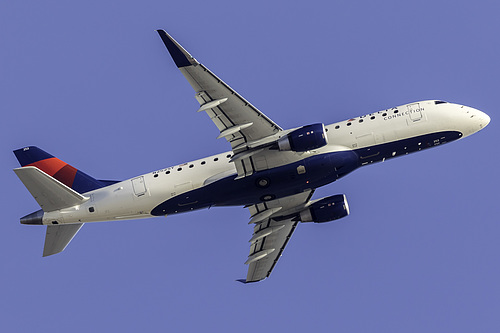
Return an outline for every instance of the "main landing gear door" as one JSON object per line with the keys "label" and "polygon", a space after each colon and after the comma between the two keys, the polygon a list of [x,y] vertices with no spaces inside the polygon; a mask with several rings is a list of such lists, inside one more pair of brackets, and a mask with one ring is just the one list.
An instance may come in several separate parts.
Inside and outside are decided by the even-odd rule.
{"label": "main landing gear door", "polygon": [[425,119],[422,113],[423,109],[423,108],[420,107],[420,103],[414,103],[406,106],[407,110],[406,109],[407,116],[408,114],[407,124],[410,125],[423,121]]}

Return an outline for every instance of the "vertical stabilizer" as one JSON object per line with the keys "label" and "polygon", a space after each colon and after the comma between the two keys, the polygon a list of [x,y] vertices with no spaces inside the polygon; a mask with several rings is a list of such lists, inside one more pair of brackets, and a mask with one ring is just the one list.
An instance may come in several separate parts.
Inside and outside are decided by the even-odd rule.
{"label": "vertical stabilizer", "polygon": [[109,181],[102,181],[95,179],[65,162],[57,158],[35,146],[30,146],[13,151],[19,162],[22,167],[31,166],[36,167],[65,185],[79,193],[83,193],[109,185]]}

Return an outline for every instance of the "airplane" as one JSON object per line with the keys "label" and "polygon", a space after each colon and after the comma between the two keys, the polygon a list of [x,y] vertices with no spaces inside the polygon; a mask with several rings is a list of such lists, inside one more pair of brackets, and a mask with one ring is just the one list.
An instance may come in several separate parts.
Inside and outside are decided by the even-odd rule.
{"label": "airplane", "polygon": [[175,64],[194,89],[196,99],[200,105],[197,111],[206,113],[221,133],[216,137],[226,139],[232,147],[230,151],[158,170],[121,181],[98,180],[35,146],[26,147],[13,151],[21,166],[13,170],[42,208],[21,218],[20,223],[30,225],[47,225],[43,257],[63,251],[83,225],[90,222],[138,219],[172,215],[215,206],[245,206],[250,212],[249,224],[253,224],[253,234],[250,240],[250,252],[245,264],[249,265],[246,279],[237,280],[246,283],[261,281],[270,276],[299,222],[325,223],[349,216],[349,207],[344,193],[318,199],[312,199],[315,189],[334,182],[361,167],[423,150],[461,139],[481,130],[490,123],[488,115],[474,108],[438,100],[425,100],[395,107],[331,124],[316,123],[284,130],[198,61],[164,30],[157,30]]}

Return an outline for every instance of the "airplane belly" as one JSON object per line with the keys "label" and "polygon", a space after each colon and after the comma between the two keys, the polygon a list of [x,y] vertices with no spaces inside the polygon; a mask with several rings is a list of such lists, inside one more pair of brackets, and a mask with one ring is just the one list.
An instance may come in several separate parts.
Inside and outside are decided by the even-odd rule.
{"label": "airplane belly", "polygon": [[299,193],[325,185],[332,182],[359,167],[359,159],[357,154],[349,150],[345,151],[316,155],[297,162],[263,171],[257,172],[250,176],[235,180],[235,174],[194,190],[186,192],[163,202],[150,211],[152,215],[159,216],[184,212],[215,206],[233,206],[254,204]]}

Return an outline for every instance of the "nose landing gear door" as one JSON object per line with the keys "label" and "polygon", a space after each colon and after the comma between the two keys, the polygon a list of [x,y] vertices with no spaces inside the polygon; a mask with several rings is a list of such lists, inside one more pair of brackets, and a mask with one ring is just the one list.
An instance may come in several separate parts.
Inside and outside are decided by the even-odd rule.
{"label": "nose landing gear door", "polygon": [[417,123],[418,123],[425,120],[425,118],[422,112],[424,110],[420,105],[420,103],[415,103],[407,105],[406,106],[407,110],[406,111],[407,116],[408,114],[407,124],[410,125]]}

